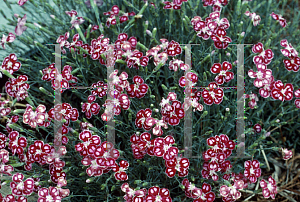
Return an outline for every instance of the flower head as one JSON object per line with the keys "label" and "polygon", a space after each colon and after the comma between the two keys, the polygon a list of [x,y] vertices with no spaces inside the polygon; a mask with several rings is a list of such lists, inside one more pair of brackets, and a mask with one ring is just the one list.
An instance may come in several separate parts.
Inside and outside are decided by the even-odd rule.
{"label": "flower head", "polygon": [[8,36],[5,36],[3,33],[3,36],[1,40],[1,44],[3,48],[4,50],[5,48],[5,43],[10,42],[8,43],[12,43],[15,39],[16,37],[13,33],[9,33]]}
{"label": "flower head", "polygon": [[20,36],[27,28],[25,25],[27,17],[26,14],[25,14],[22,19],[20,18],[18,18],[18,22],[16,27],[15,30],[16,35]]}
{"label": "flower head", "polygon": [[271,196],[272,199],[275,199],[275,194],[277,194],[277,189],[276,182],[270,175],[268,179],[269,183],[266,183],[266,181],[264,179],[260,181],[260,186],[261,186],[263,190],[262,191],[263,195],[265,198],[269,198]]}

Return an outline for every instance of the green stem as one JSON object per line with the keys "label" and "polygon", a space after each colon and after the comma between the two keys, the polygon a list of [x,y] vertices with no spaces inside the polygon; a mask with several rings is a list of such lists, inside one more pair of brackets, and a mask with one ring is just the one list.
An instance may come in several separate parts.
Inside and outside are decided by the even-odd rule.
{"label": "green stem", "polygon": [[100,34],[104,33],[103,27],[100,20],[99,14],[98,7],[95,5],[94,0],[90,0],[90,3],[95,13],[97,20],[98,26],[99,24]]}

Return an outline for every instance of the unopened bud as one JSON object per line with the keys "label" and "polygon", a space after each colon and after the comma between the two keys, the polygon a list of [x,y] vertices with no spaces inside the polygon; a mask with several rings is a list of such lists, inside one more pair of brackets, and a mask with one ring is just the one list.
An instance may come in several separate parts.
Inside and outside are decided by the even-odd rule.
{"label": "unopened bud", "polygon": [[135,179],[134,184],[139,184],[143,181],[139,180],[136,180]]}
{"label": "unopened bud", "polygon": [[208,111],[204,111],[202,115],[201,114],[201,118],[205,117],[208,113]]}
{"label": "unopened bud", "polygon": [[168,90],[168,88],[163,84],[161,85],[164,90]]}
{"label": "unopened bud", "polygon": [[275,121],[278,123],[281,121],[278,119]]}
{"label": "unopened bud", "polygon": [[242,142],[238,144],[237,147],[244,147],[246,145],[244,144],[246,143]]}
{"label": "unopened bud", "polygon": [[150,36],[152,37],[152,34],[150,30],[146,30],[146,33]]}
{"label": "unopened bud", "polygon": [[245,32],[243,32],[239,35],[244,36],[245,34]]}
{"label": "unopened bud", "polygon": [[51,18],[55,19],[55,16],[54,15],[50,15]]}
{"label": "unopened bud", "polygon": [[265,138],[266,137],[270,136],[270,132],[268,132],[265,134]]}
{"label": "unopened bud", "polygon": [[38,23],[34,23],[35,26],[39,28],[41,28],[41,27]]}
{"label": "unopened bud", "polygon": [[226,111],[230,111],[230,108],[226,108]]}

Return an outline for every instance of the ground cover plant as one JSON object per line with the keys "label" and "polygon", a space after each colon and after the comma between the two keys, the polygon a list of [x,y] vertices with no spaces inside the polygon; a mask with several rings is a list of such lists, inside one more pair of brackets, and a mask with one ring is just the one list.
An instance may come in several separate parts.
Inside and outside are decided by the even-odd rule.
{"label": "ground cover plant", "polygon": [[[5,9],[0,10],[2,19],[7,21],[7,25],[2,27],[0,75],[1,79],[0,126],[0,201],[105,201],[150,202],[191,201],[195,202],[210,201],[299,201],[299,174],[300,94],[299,21],[300,15],[297,1],[187,0],[161,1],[157,0],[106,1],[98,0],[49,1],[40,0],[4,0]],[[239,94],[237,90],[239,68],[243,68],[245,90],[241,99],[245,101],[243,143],[237,135],[237,105]],[[244,61],[238,61],[238,44],[244,44]],[[192,145],[186,148],[187,136],[192,138]],[[57,55],[54,44],[58,44],[62,56]],[[244,156],[239,156],[240,148],[245,148]],[[190,118],[191,128],[186,127]],[[23,12],[15,13],[16,7]]]}

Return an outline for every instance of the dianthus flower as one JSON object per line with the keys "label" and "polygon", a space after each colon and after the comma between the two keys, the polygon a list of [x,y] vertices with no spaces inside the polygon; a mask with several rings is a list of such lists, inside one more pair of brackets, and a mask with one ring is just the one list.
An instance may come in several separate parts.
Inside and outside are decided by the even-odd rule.
{"label": "dianthus flower", "polygon": [[25,75],[21,75],[17,77],[19,78],[9,78],[9,82],[8,80],[5,85],[6,89],[6,93],[10,96],[17,98],[18,102],[20,100],[24,100],[27,96],[28,98],[28,94],[27,90],[31,87],[30,86],[28,83],[24,83],[28,80],[28,77]]}
{"label": "dianthus flower", "polygon": [[269,182],[268,185],[264,179],[260,181],[260,186],[261,186],[263,190],[262,191],[263,195],[265,198],[269,198],[271,196],[272,199],[275,199],[275,195],[277,194],[277,189],[276,182],[270,175],[268,179]]}
{"label": "dianthus flower", "polygon": [[275,14],[273,11],[270,15],[272,16],[272,18],[278,21],[279,21],[280,24],[283,28],[286,27],[287,23],[286,21],[282,16],[282,15]]}
{"label": "dianthus flower", "polygon": [[12,33],[11,32],[7,35],[9,36],[5,36],[4,33],[1,40],[1,44],[4,50],[5,50],[5,43],[9,43],[7,42],[11,43],[15,40],[16,36]]}

